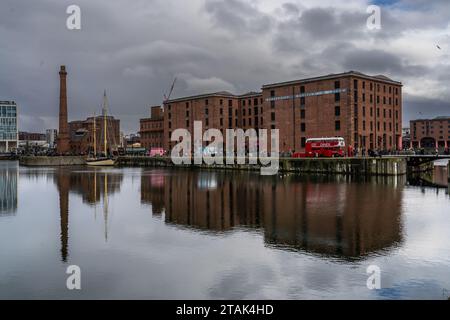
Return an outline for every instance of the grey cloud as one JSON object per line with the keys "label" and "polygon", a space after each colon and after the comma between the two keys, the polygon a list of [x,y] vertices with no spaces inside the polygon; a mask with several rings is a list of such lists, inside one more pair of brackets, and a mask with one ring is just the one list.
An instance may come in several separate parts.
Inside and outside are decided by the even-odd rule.
{"label": "grey cloud", "polygon": [[342,63],[345,68],[351,70],[359,70],[363,72],[374,73],[384,73],[393,77],[410,76],[419,76],[429,71],[427,67],[419,65],[412,65],[398,56],[383,50],[367,50],[353,48],[346,53]]}
{"label": "grey cloud", "polygon": [[[0,99],[13,99],[19,103],[21,115],[20,129],[43,131],[45,126],[57,126],[58,92],[58,65],[66,64],[69,72],[69,115],[71,119],[85,118],[100,108],[103,89],[108,89],[112,113],[122,119],[122,129],[127,133],[138,131],[138,118],[147,115],[149,105],[160,103],[176,75],[181,77],[175,88],[174,96],[181,96],[207,90],[232,90],[237,93],[260,89],[262,84],[355,69],[367,73],[382,73],[405,82],[406,92],[409,85],[417,82],[419,77],[435,81],[443,93],[449,91],[448,68],[450,37],[446,32],[450,13],[448,1],[401,1],[391,6],[383,7],[383,30],[370,33],[365,27],[367,17],[364,0],[362,8],[344,9],[337,4],[330,8],[317,5],[306,7],[295,1],[280,1],[273,12],[261,6],[259,1],[229,0],[194,0],[190,1],[166,0],[106,1],[76,0],[82,9],[82,31],[69,31],[65,28],[66,8],[74,1],[66,0],[3,0],[0,15]],[[436,44],[443,46],[437,61],[419,61],[405,59],[391,43],[398,39],[408,39],[406,34],[418,31],[437,32]],[[429,100],[412,99],[412,108],[428,108]],[[446,106],[443,101],[432,104]]]}
{"label": "grey cloud", "polygon": [[211,17],[216,27],[226,29],[238,33],[248,33],[250,34],[267,32],[270,28],[272,23],[271,19],[268,15],[264,14],[255,7],[247,2],[239,0],[208,0],[205,5],[205,9]]}
{"label": "grey cloud", "polygon": [[411,95],[406,94],[404,97],[404,125],[409,127],[409,119],[434,118],[438,116],[450,116],[450,102],[440,99],[440,97],[431,98],[427,98]]}
{"label": "grey cloud", "polygon": [[284,14],[298,16],[300,13],[300,9],[297,4],[293,3],[285,3],[282,5],[283,11],[286,13]]}

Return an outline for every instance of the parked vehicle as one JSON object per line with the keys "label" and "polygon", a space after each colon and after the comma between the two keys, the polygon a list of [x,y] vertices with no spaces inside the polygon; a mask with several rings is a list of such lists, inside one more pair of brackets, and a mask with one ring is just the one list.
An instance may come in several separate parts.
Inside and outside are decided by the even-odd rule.
{"label": "parked vehicle", "polygon": [[303,158],[326,157],[344,157],[346,153],[345,148],[346,146],[344,138],[340,137],[334,137],[332,138],[313,138],[306,140],[305,153],[298,153],[294,154],[294,158]]}
{"label": "parked vehicle", "polygon": [[165,152],[166,151],[162,148],[153,148],[148,152],[148,156],[153,157],[160,157],[164,156]]}

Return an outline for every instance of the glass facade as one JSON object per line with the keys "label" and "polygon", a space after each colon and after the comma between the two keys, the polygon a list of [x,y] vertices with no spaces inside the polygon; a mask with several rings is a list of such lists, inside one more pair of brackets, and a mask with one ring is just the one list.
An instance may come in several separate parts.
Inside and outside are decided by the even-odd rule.
{"label": "glass facade", "polygon": [[17,141],[17,105],[13,102],[4,102],[0,101],[0,141]]}

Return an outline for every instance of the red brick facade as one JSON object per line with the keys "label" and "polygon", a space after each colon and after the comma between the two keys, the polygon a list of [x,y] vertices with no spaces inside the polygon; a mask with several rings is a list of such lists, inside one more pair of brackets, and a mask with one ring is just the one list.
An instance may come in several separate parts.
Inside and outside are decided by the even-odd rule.
{"label": "red brick facade", "polygon": [[59,117],[59,128],[57,140],[57,152],[60,154],[66,154],[71,151],[70,146],[70,139],[68,123],[68,117],[67,94],[67,83],[66,85],[67,77],[66,66],[61,66],[59,74],[60,76],[60,94]]}
{"label": "red brick facade", "polygon": [[221,92],[217,93],[203,95],[178,99],[169,101],[165,103],[164,125],[164,149],[171,150],[176,143],[169,141],[173,131],[177,129],[188,129],[193,136],[194,126],[194,121],[202,121],[203,131],[213,128],[221,130],[224,135],[227,129],[236,128],[240,126],[239,119],[239,97],[227,92]]}
{"label": "red brick facade", "polygon": [[450,146],[450,117],[439,117],[434,119],[429,119],[415,120],[411,121],[410,133],[411,135],[411,147],[416,149],[420,148],[431,149],[437,149],[440,151],[447,150]]}
{"label": "red brick facade", "polygon": [[[94,138],[93,134],[94,130],[94,118],[92,117],[82,121],[73,121],[69,123],[70,143],[70,148],[74,154],[88,154],[93,152],[94,146]],[[108,115],[106,124],[107,126],[107,147],[109,155],[116,150],[120,144],[120,120],[114,118]],[[96,141],[97,153],[100,153],[104,152],[104,118],[101,116],[96,117]]]}
{"label": "red brick facade", "polygon": [[163,140],[164,126],[164,116],[163,109],[159,106],[151,107],[151,118],[140,119],[140,134],[142,147],[150,150],[153,148],[163,148],[164,146]]}
{"label": "red brick facade", "polygon": [[264,110],[265,128],[276,128],[280,130],[280,151],[303,151],[307,138],[336,137],[343,137],[347,144],[361,150],[365,149],[394,150],[402,149],[402,84],[381,76],[372,77],[356,72],[347,73],[263,86]]}
{"label": "red brick facade", "polygon": [[397,150],[402,148],[402,84],[383,76],[368,76],[358,72],[351,72],[295,81],[264,85],[261,93],[251,93],[239,96],[226,92],[221,92],[171,100],[165,103],[164,126],[164,148],[169,151],[177,142],[170,142],[171,133],[177,129],[188,129],[193,135],[193,121],[202,121],[204,131],[210,128],[220,129],[225,135],[225,129],[248,128],[279,129],[280,145],[280,152],[303,151],[307,138],[334,137],[344,137],[347,145],[351,145],[360,150],[376,149],[383,150]]}

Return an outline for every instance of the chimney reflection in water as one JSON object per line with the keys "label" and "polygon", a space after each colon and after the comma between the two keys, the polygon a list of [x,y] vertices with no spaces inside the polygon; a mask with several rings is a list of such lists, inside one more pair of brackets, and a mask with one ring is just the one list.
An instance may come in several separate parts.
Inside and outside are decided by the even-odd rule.
{"label": "chimney reflection in water", "polygon": [[103,210],[104,234],[105,242],[108,241],[108,224],[109,198],[110,194],[115,192],[120,191],[120,186],[123,179],[122,174],[113,174],[106,172],[102,172],[97,169],[88,172],[78,171],[73,171],[69,169],[61,168],[55,172],[55,181],[59,194],[60,222],[61,260],[67,263],[69,256],[69,198],[70,192],[81,195],[84,203],[94,207],[94,220],[96,216],[97,205],[99,201],[103,200]]}

